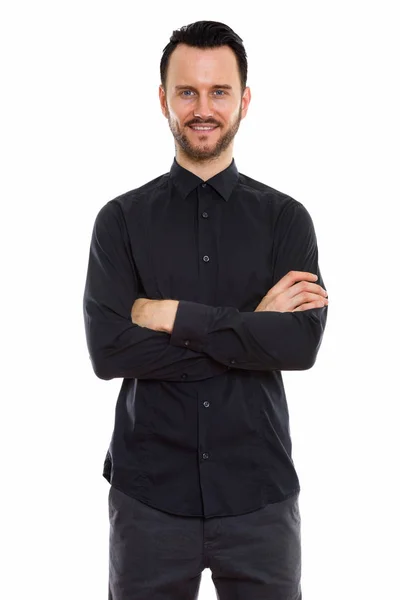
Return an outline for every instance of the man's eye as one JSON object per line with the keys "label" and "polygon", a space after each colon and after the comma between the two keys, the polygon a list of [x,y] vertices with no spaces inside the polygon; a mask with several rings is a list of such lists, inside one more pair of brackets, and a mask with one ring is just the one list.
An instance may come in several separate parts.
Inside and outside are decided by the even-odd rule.
{"label": "man's eye", "polygon": [[[194,92],[191,90],[183,90],[181,93],[182,95],[187,97]],[[226,95],[226,92],[223,90],[215,90],[216,95],[223,96],[221,95]],[[221,93],[216,93],[219,92]]]}

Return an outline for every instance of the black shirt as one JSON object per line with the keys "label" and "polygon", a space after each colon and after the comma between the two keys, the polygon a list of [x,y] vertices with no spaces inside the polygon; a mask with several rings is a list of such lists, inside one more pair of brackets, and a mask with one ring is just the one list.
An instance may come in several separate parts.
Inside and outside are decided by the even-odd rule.
{"label": "black shirt", "polygon": [[[317,283],[325,287],[319,270],[317,240],[310,214],[298,200],[238,172],[235,162],[205,182],[174,159],[170,172],[107,202],[97,213],[92,234],[84,296],[84,320],[89,354],[95,374],[102,379],[123,378],[116,405],[114,432],[104,461],[103,476],[119,490],[155,508],[178,515],[211,517],[243,514],[284,499],[301,490],[292,458],[288,409],[281,370],[308,370],[315,362],[326,324],[328,307],[292,312],[253,312],[267,291],[292,269],[318,274]],[[132,323],[131,308],[137,297],[180,300],[172,333],[156,331]]]}

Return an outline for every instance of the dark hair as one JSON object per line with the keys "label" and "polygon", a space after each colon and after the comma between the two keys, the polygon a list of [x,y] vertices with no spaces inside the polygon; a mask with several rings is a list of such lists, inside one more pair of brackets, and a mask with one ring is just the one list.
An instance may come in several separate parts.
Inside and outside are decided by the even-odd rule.
{"label": "dark hair", "polygon": [[206,48],[212,48],[227,45],[232,49],[236,56],[240,77],[242,94],[246,86],[247,78],[247,55],[241,39],[231,28],[221,22],[211,21],[198,21],[173,31],[170,41],[164,49],[160,64],[161,83],[166,91],[166,86],[167,72],[170,56],[180,42],[193,47]]}

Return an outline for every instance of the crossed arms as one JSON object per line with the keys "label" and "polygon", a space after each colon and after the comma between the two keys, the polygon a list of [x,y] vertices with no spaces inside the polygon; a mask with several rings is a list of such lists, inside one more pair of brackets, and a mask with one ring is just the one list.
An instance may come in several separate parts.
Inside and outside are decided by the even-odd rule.
{"label": "crossed arms", "polygon": [[[285,232],[275,240],[277,250],[273,274],[274,285],[254,312],[242,312],[232,307],[215,307],[184,300],[153,300],[139,297],[137,275],[127,248],[129,242],[122,210],[116,202],[110,201],[98,212],[93,229],[83,303],[86,338],[94,372],[99,378],[107,380],[118,377],[180,381],[184,372],[191,381],[205,379],[222,373],[231,368],[257,370],[303,370],[311,368],[315,362],[325,329],[328,307],[317,305],[322,299],[323,283],[319,269],[317,241],[311,217],[303,205],[294,201],[285,208],[281,217],[280,231]],[[316,273],[320,284],[312,283],[311,273]]]}

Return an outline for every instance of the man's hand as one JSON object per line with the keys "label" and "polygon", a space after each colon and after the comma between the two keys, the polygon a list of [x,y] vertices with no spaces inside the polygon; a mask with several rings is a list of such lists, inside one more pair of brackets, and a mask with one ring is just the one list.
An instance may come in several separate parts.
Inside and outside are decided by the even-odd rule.
{"label": "man's hand", "polygon": [[131,310],[131,316],[132,322],[142,327],[145,327],[157,331],[172,333],[179,301],[173,300],[153,300],[145,298],[138,298],[134,303]]}
{"label": "man's hand", "polygon": [[254,312],[266,311],[289,312],[293,312],[322,307],[328,304],[327,295],[326,291],[320,285],[311,282],[315,280],[315,275],[311,273],[299,271],[290,271],[276,284],[271,288],[258,305]]}

